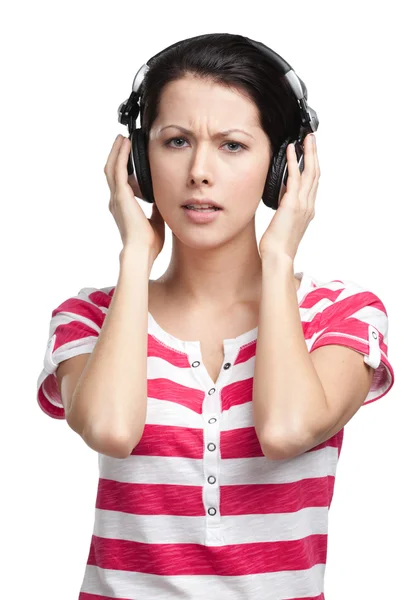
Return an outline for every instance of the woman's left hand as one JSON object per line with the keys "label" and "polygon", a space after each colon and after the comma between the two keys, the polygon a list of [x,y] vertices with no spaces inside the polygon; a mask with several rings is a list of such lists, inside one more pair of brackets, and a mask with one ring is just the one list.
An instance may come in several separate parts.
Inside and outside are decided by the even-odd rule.
{"label": "woman's left hand", "polygon": [[268,227],[265,231],[259,243],[259,251],[261,256],[274,253],[285,254],[294,261],[300,242],[309,224],[315,215],[314,207],[320,174],[315,137],[313,134],[306,136],[303,143],[304,157],[304,168],[302,174],[300,172],[294,147],[292,143],[287,146],[288,175],[286,189],[279,206]]}

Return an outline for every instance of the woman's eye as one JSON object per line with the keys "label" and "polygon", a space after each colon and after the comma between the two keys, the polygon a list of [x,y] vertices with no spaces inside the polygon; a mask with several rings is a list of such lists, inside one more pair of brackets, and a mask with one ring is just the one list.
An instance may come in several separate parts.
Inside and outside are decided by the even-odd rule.
{"label": "woman's eye", "polygon": [[[183,138],[172,138],[168,140],[165,145],[168,145],[168,147],[171,143],[173,141],[183,140]],[[182,146],[176,145],[176,147],[180,147]],[[172,147],[174,146],[169,146],[171,147]]]}
{"label": "woman's eye", "polygon": [[[185,141],[185,138],[175,137],[174,137],[165,142],[165,145],[171,148],[181,148],[185,147],[177,144],[174,146],[170,145],[172,141],[176,141],[180,140]],[[245,147],[243,144],[231,141],[227,142],[226,141],[224,145],[237,146],[243,148],[241,149],[245,149]],[[236,150],[232,150],[234,151],[229,151],[229,153],[240,153]]]}

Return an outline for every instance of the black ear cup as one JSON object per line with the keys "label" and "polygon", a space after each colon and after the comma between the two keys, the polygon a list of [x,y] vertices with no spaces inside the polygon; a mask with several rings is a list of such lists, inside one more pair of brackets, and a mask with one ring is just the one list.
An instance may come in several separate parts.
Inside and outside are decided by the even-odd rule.
{"label": "black ear cup", "polygon": [[[293,140],[289,137],[285,141],[274,156],[272,157],[262,196],[262,200],[267,207],[277,210],[280,201],[286,190],[285,188],[287,179],[287,165],[286,148]],[[132,132],[131,141],[131,153],[134,166],[134,172],[145,201],[151,203],[155,202],[152,185],[152,181],[146,146],[145,137],[141,128],[137,128]],[[297,142],[295,146],[301,172],[304,167],[302,146]],[[284,185],[281,184],[284,178]]]}
{"label": "black ear cup", "polygon": [[135,175],[144,199],[146,201],[153,204],[155,201],[153,193],[151,173],[147,154],[145,137],[141,128],[137,128],[132,132],[131,141],[131,152],[134,165]]}
{"label": "black ear cup", "polygon": [[279,193],[281,188],[282,177],[286,163],[286,148],[290,138],[286,138],[288,139],[282,144],[277,152],[272,157],[262,196],[262,199],[265,205],[275,210],[278,208]]}
{"label": "black ear cup", "polygon": [[280,147],[276,154],[272,157],[262,197],[262,199],[265,205],[275,210],[277,209],[286,190],[286,186],[288,177],[287,158],[287,147],[290,143],[294,143],[295,150],[300,172],[302,172],[304,167],[304,153],[302,145],[289,136]]}

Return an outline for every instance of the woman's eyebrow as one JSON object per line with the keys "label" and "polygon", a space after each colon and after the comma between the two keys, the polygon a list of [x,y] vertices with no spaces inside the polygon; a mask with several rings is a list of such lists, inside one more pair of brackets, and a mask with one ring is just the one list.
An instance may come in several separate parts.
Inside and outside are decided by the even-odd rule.
{"label": "woman's eyebrow", "polygon": [[[235,132],[240,132],[245,134],[253,139],[255,139],[251,134],[241,129],[235,128],[234,129],[230,129],[225,131],[219,132],[212,136],[213,138],[220,137],[225,137],[229,135],[230,133]],[[183,132],[183,133],[188,134],[194,136],[193,132],[185,128],[178,125],[173,124],[163,127],[160,131],[160,132],[164,130],[165,129],[172,127],[176,128]]]}

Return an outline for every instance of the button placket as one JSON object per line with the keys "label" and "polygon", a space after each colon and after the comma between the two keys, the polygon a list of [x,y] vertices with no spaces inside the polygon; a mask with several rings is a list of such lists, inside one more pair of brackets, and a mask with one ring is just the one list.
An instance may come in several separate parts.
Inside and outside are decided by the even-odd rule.
{"label": "button placket", "polygon": [[202,495],[206,519],[205,544],[210,545],[217,545],[225,543],[225,541],[221,527],[220,502],[220,470],[221,466],[220,439],[222,408],[220,397],[220,391],[225,386],[226,382],[231,376],[231,368],[238,350],[233,341],[224,343],[224,363],[215,384],[211,379],[202,361],[200,345],[188,348],[192,373],[206,393],[202,407],[203,429],[203,468],[204,472],[203,495]]}
{"label": "button placket", "polygon": [[206,512],[207,522],[207,527],[219,527],[221,522],[219,509],[220,499],[219,477],[220,465],[220,424],[221,408],[219,388],[212,387],[208,391],[203,404],[203,415],[204,441],[203,462],[204,474],[203,497],[204,508]]}

